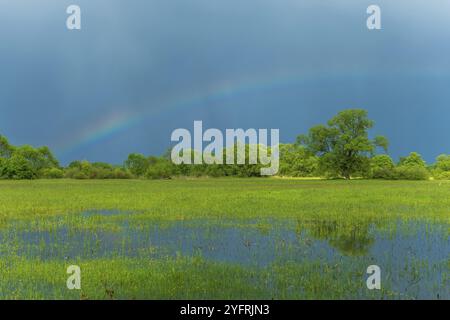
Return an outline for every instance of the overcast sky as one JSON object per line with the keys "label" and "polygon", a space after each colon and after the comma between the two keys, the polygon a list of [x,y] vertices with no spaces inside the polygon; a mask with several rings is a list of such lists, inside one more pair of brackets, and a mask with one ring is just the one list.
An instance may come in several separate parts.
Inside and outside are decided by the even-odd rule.
{"label": "overcast sky", "polygon": [[[170,133],[177,128],[193,128],[193,120],[202,120],[205,128],[279,128],[281,142],[293,142],[296,136],[316,124],[323,123],[340,110],[348,108],[365,108],[377,124],[371,133],[386,135],[391,142],[391,155],[395,158],[416,150],[430,162],[440,153],[450,153],[450,1],[430,0],[426,1],[344,0],[325,1],[307,0],[58,0],[0,0],[0,133],[8,137],[13,144],[48,145],[63,163],[76,159],[121,163],[129,153],[162,154],[170,145]],[[80,5],[82,12],[82,30],[69,32],[66,27],[66,8],[71,4]],[[377,3],[382,9],[382,31],[369,31],[366,26],[366,7]]]}

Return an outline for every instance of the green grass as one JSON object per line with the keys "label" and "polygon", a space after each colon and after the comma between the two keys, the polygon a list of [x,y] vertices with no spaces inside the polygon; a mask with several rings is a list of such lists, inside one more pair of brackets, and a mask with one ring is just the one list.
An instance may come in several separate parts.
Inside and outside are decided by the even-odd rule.
{"label": "green grass", "polygon": [[392,219],[427,219],[450,220],[450,181],[419,181],[415,182],[395,181],[337,181],[281,179],[231,179],[220,179],[163,180],[159,181],[130,180],[88,181],[67,180],[0,181],[0,219],[19,218],[27,219],[55,215],[65,215],[91,209],[118,209],[128,211],[143,211],[148,218],[174,219],[217,218],[254,218],[277,217],[281,218],[304,217],[313,217],[347,219],[359,218]]}
{"label": "green grass", "polygon": [[[3,272],[2,281],[6,283],[15,283],[14,288],[5,292],[5,286],[0,285],[2,292],[2,298],[11,299],[154,299],[320,299],[351,298],[357,292],[365,288],[361,273],[347,271],[336,276],[340,266],[329,266],[310,261],[300,264],[275,265],[268,268],[256,269],[244,268],[240,266],[208,262],[196,257],[146,261],[128,258],[86,261],[79,264],[82,271],[82,290],[67,290],[65,286],[67,275],[62,271],[67,267],[67,263],[54,261],[48,262],[14,259],[5,264],[0,263],[2,270],[7,265],[7,272]],[[396,294],[387,289],[367,293],[369,298],[380,298]]]}
{"label": "green grass", "polygon": [[[55,259],[42,259],[17,253],[24,240],[18,236],[20,232],[53,232],[65,228],[75,233],[81,230],[119,232],[124,224],[136,230],[146,230],[149,225],[168,226],[177,221],[226,225],[244,228],[258,228],[262,231],[273,228],[272,221],[328,221],[337,224],[331,245],[349,247],[347,236],[362,228],[365,236],[370,223],[390,230],[399,221],[420,221],[448,226],[450,222],[450,182],[442,181],[337,181],[262,178],[256,179],[181,179],[161,181],[127,180],[93,181],[59,180],[15,181],[0,181],[0,233],[7,234],[11,241],[0,246],[0,298],[13,299],[90,299],[127,298],[148,299],[171,298],[179,299],[254,298],[272,299],[321,298],[415,298],[414,291],[400,292],[387,283],[381,291],[368,291],[365,286],[365,269],[368,264],[365,258],[341,259],[328,263],[312,259],[296,262],[281,263],[275,262],[267,266],[255,267],[209,260],[201,256],[183,256],[148,259],[148,255],[132,257],[119,255],[108,258],[78,259],[72,256],[68,261],[62,256]],[[440,281],[433,290],[448,299],[448,271],[450,266],[448,260],[432,266],[423,266],[427,257],[408,262],[408,276],[414,284],[414,272],[435,272],[444,270]],[[66,269],[69,264],[78,264],[82,269],[82,291],[70,291],[65,287]],[[95,210],[123,210],[120,214],[83,216],[80,212]],[[315,239],[327,239],[329,226],[310,232]],[[31,244],[41,250],[45,242]]]}

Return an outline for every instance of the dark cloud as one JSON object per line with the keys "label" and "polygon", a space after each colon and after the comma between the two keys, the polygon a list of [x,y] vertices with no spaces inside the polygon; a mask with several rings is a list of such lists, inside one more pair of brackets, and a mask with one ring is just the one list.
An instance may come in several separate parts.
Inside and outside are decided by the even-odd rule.
{"label": "dark cloud", "polygon": [[[129,152],[161,153],[170,145],[170,131],[181,126],[191,128],[194,120],[203,120],[205,126],[223,128],[246,127],[279,128],[282,141],[291,141],[310,126],[325,121],[341,108],[367,108],[377,124],[375,132],[390,137],[394,157],[418,150],[430,161],[441,152],[450,152],[450,107],[450,92],[448,88],[450,77],[450,22],[447,18],[450,4],[439,1],[377,1],[381,7],[383,30],[370,32],[365,26],[366,7],[373,2],[356,0],[339,1],[289,0],[146,0],[10,1],[0,1],[0,131],[17,144],[50,145],[64,162],[76,158],[120,163]],[[82,7],[82,31],[68,31],[65,27],[65,9],[74,2]],[[108,133],[109,124],[120,122],[122,115],[141,118]],[[89,142],[89,134],[101,137]]]}

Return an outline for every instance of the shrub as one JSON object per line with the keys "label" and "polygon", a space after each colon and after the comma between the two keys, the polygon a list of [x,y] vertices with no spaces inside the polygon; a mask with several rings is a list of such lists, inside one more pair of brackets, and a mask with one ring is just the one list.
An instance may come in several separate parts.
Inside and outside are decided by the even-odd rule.
{"label": "shrub", "polygon": [[126,169],[122,169],[116,168],[115,171],[115,177],[118,179],[131,179],[133,178],[133,174],[127,170]]}
{"label": "shrub", "polygon": [[138,177],[143,176],[146,172],[151,162],[151,160],[141,154],[133,153],[129,155],[127,159],[124,163],[125,168],[131,172],[134,175]]}
{"label": "shrub", "polygon": [[171,177],[174,173],[174,169],[173,164],[166,160],[162,160],[152,165],[147,169],[146,174],[145,176],[150,179],[170,179]]}
{"label": "shrub", "polygon": [[438,180],[450,180],[450,171],[443,171],[439,169],[435,169],[437,170],[433,170],[433,178],[437,179]]}
{"label": "shrub", "polygon": [[369,177],[376,179],[394,179],[395,177],[394,167],[395,167],[393,160],[390,156],[383,154],[385,155],[377,155],[373,157],[370,161],[370,170]]}
{"label": "shrub", "polygon": [[82,172],[79,168],[75,168],[73,167],[65,170],[65,174],[63,175],[67,178],[74,179],[87,179],[90,177],[84,172]]}
{"label": "shrub", "polygon": [[115,167],[109,164],[100,162],[92,163],[87,162],[89,161],[73,161],[68,167],[65,171],[65,177],[75,179],[128,179],[134,176],[127,170],[123,168],[119,167]]}
{"label": "shrub", "polygon": [[0,162],[0,177],[3,179],[33,179],[37,177],[36,173],[33,169],[30,163],[22,155],[18,154],[13,154],[10,158],[6,159],[2,158]]}
{"label": "shrub", "polygon": [[404,180],[428,180],[430,176],[430,174],[428,170],[424,167],[420,166],[399,166],[394,170],[395,174],[395,179]]}
{"label": "shrub", "polygon": [[433,173],[433,177],[438,180],[450,180],[450,155],[448,155],[442,154],[437,157],[436,162],[436,163],[432,172]]}
{"label": "shrub", "polygon": [[226,176],[226,173],[224,169],[224,165],[214,164],[213,164],[206,167],[205,172],[206,175],[212,177],[217,177]]}
{"label": "shrub", "polygon": [[39,176],[43,178],[50,179],[59,179],[64,177],[64,171],[58,168],[47,168],[42,170],[41,169]]}
{"label": "shrub", "polygon": [[415,152],[411,152],[407,157],[404,157],[400,158],[399,166],[406,167],[426,167],[426,162],[423,160],[421,155]]}
{"label": "shrub", "polygon": [[304,177],[313,176],[317,173],[318,163],[318,157],[312,154],[305,148],[301,146],[290,144],[280,144],[280,162],[279,175],[283,176]]}
{"label": "shrub", "polygon": [[75,161],[71,163],[70,163],[68,167],[65,172],[65,176],[66,178],[79,179],[87,179],[91,178],[91,173],[92,165],[87,161]]}
{"label": "shrub", "polygon": [[436,160],[436,168],[439,169],[443,171],[450,171],[450,155],[441,154],[443,155],[439,155]]}

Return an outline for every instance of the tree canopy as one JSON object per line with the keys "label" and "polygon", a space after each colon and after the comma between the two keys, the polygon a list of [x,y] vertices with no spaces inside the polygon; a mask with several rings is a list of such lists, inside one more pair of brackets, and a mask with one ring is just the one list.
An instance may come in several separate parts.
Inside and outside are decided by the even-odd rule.
{"label": "tree canopy", "polygon": [[374,123],[368,118],[367,111],[362,109],[349,109],[340,112],[325,125],[319,125],[310,129],[308,135],[300,135],[297,139],[297,144],[304,146],[312,153],[319,157],[319,167],[322,172],[329,176],[339,176],[349,179],[353,175],[357,174],[361,175],[369,170],[370,166],[369,158],[374,155],[376,147],[380,147],[387,151],[388,141],[385,137],[379,136],[372,140],[368,136],[368,130],[372,128]]}
{"label": "tree canopy", "polygon": [[[340,112],[325,124],[312,127],[306,135],[299,135],[295,143],[279,145],[279,176],[296,177],[313,177],[346,178],[359,177],[371,179],[393,179],[426,180],[432,175],[434,179],[450,179],[450,155],[443,154],[438,156],[434,165],[428,166],[419,153],[413,151],[407,156],[401,157],[397,165],[387,153],[389,142],[384,136],[369,137],[369,130],[373,128],[374,122],[368,118],[367,111],[362,109],[348,109]],[[252,150],[260,152],[265,150],[270,153],[270,148],[264,149],[262,145],[253,145],[247,144],[238,147],[245,148],[245,162],[237,164],[226,164],[225,158],[231,154],[237,157],[238,145],[227,147],[222,150],[223,163],[201,164],[176,164],[171,161],[171,148],[161,156],[148,156],[138,153],[130,153],[122,165],[113,165],[105,162],[73,161],[66,167],[62,167],[49,148],[45,146],[36,148],[29,145],[17,146],[11,145],[6,137],[0,135],[0,179],[70,178],[79,179],[124,179],[128,178],[167,179],[174,177],[200,176],[217,177],[235,176],[240,177],[259,177],[262,164],[249,161]],[[195,155],[194,150],[188,150],[191,161]]]}

